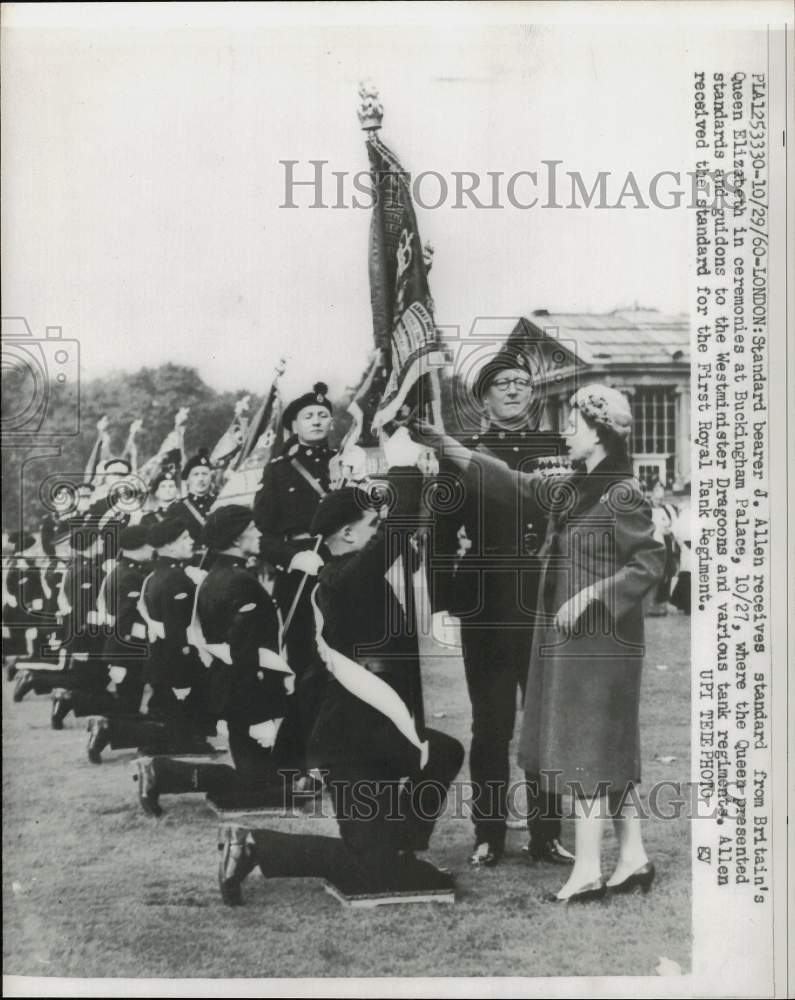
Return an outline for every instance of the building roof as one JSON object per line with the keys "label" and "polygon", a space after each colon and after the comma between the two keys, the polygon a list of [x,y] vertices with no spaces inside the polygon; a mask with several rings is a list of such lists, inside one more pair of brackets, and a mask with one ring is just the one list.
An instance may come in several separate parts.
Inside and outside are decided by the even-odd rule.
{"label": "building roof", "polygon": [[604,314],[574,313],[551,313],[545,310],[535,310],[528,319],[538,330],[558,339],[563,348],[568,340],[579,360],[587,364],[601,367],[619,364],[636,365],[669,365],[673,363],[690,364],[690,330],[688,314],[665,314],[653,309],[634,308],[617,310]]}

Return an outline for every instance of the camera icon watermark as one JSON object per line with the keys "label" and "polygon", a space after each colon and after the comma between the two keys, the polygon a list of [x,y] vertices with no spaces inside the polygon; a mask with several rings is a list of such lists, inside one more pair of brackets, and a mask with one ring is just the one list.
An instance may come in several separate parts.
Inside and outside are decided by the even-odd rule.
{"label": "camera icon watermark", "polygon": [[44,338],[34,336],[25,317],[3,317],[1,345],[3,388],[2,419],[0,429],[4,441],[27,440],[34,437],[38,442],[76,436],[80,432],[79,411],[79,344],[77,340],[63,338],[61,327],[47,326]]}

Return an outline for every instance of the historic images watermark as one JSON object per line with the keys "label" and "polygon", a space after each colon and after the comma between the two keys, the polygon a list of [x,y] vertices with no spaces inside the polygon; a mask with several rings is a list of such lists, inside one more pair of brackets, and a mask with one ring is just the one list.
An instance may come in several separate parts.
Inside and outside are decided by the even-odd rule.
{"label": "historic images watermark", "polygon": [[663,168],[647,178],[631,170],[621,173],[605,170],[590,174],[564,168],[564,161],[557,159],[540,160],[541,168],[516,171],[452,171],[447,174],[431,169],[418,172],[392,171],[381,173],[332,169],[326,159],[293,160],[285,159],[277,161],[282,168],[283,193],[279,208],[346,209],[373,210],[385,185],[390,202],[402,206],[403,191],[408,191],[415,204],[423,209],[451,208],[458,210],[603,209],[674,209],[733,208],[735,196],[742,186],[743,176],[721,169],[684,171]]}

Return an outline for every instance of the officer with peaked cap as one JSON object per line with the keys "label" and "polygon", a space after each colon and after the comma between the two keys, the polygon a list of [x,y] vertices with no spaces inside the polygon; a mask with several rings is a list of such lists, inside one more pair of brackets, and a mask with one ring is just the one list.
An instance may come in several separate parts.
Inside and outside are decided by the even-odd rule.
{"label": "officer with peaked cap", "polygon": [[[274,594],[284,620],[287,658],[299,681],[297,692],[301,706],[304,733],[308,735],[316,693],[316,676],[312,665],[318,663],[309,595],[323,561],[318,551],[319,540],[310,533],[311,522],[319,504],[330,488],[329,463],[333,454],[326,441],[331,427],[332,406],[324,383],[317,382],[312,390],[294,399],[284,410],[283,425],[291,434],[281,455],[274,457],[264,469],[261,486],[254,500],[254,519],[262,535],[261,554],[276,570]],[[305,684],[300,680],[307,674]]]}
{"label": "officer with peaked cap", "polygon": [[[484,496],[470,489],[461,508],[451,515],[437,518],[435,552],[459,555],[455,572],[445,581],[437,574],[435,609],[443,607],[460,618],[463,659],[473,718],[469,768],[474,789],[472,814],[475,830],[475,848],[470,860],[473,865],[494,865],[503,857],[508,818],[509,746],[513,734],[518,693],[524,689],[531,647],[540,564],[534,557],[543,540],[545,524],[536,522],[513,496],[505,499],[509,506],[498,517],[490,516]],[[567,469],[565,441],[558,433],[539,430],[543,397],[534,385],[533,358],[529,346],[518,327],[505,346],[482,367],[472,389],[487,421],[486,429],[463,440],[464,446],[497,457],[513,470],[530,471],[546,467],[552,474]],[[554,818],[533,823],[528,853],[553,863],[569,864],[573,859],[558,842],[560,823]],[[528,803],[545,816],[555,812],[554,802]],[[458,471],[444,467],[444,471],[457,476]]]}
{"label": "officer with peaked cap", "polygon": [[212,567],[199,586],[196,605],[201,648],[210,670],[210,708],[214,716],[226,719],[234,768],[218,763],[191,763],[162,756],[137,761],[138,797],[145,811],[155,816],[160,813],[159,795],[205,792],[212,803],[223,810],[281,805],[293,794],[289,777],[279,773],[283,768],[296,775],[292,672],[279,654],[279,620],[274,602],[247,566],[247,560],[259,552],[260,535],[249,508],[231,503],[209,514],[204,531],[204,542],[213,556]]}

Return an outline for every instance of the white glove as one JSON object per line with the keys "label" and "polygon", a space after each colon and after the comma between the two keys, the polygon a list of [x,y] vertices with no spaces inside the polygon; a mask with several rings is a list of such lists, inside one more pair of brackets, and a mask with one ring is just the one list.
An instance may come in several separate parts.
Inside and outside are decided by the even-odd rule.
{"label": "white glove", "polygon": [[189,565],[185,567],[185,573],[197,587],[201,584],[208,574],[208,571],[199,568],[199,567]]}
{"label": "white glove", "polygon": [[427,446],[420,445],[412,440],[406,427],[399,427],[390,438],[382,437],[382,446],[388,468],[413,466],[417,465],[422,456],[427,450]]}
{"label": "white glove", "polygon": [[289,573],[294,571],[304,573],[311,576],[316,576],[323,565],[323,559],[315,552],[311,550],[304,550],[295,554],[290,563],[288,569]]}
{"label": "white glove", "polygon": [[283,719],[276,719],[253,725],[249,727],[249,735],[265,749],[273,748],[282,720]]}
{"label": "white glove", "polygon": [[345,479],[350,482],[361,482],[367,477],[367,455],[363,448],[357,445],[349,445],[346,449],[340,456],[340,464],[342,473]]}
{"label": "white glove", "polygon": [[121,683],[126,676],[127,672],[126,668],[111,665],[109,668],[109,673],[111,681],[117,685]]}
{"label": "white glove", "polygon": [[191,690],[191,687],[182,688],[178,688],[172,687],[172,690],[179,701],[184,701],[187,697]]}

